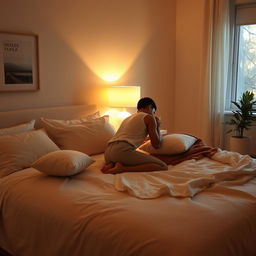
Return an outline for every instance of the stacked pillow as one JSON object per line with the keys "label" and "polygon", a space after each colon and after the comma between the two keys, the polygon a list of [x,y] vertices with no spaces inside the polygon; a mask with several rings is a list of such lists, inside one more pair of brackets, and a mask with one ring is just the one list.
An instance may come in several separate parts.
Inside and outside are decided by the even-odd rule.
{"label": "stacked pillow", "polygon": [[109,124],[107,115],[102,117],[93,119],[86,121],[81,120],[76,122],[77,123],[72,122],[71,124],[63,122],[56,120],[41,118],[41,123],[42,127],[46,130],[49,136],[61,149],[68,150],[74,150],[82,152],[89,155],[96,154],[104,152],[107,145],[107,142],[111,139],[115,132],[114,128]]}
{"label": "stacked pillow", "polygon": [[34,128],[35,120],[31,120],[31,121],[25,123],[10,127],[6,128],[1,128],[0,131],[0,136],[7,135],[15,134],[31,130],[35,129]]}
{"label": "stacked pillow", "polygon": [[40,129],[41,130],[33,130],[10,135],[0,136],[0,177],[5,176],[28,167],[36,160],[47,153],[59,150],[59,148],[47,135],[44,130]]}
{"label": "stacked pillow", "polygon": [[[96,112],[90,115],[88,115],[78,119],[66,120],[47,119],[45,119],[51,122],[66,125],[73,125],[80,124],[87,121],[91,121],[95,119],[100,118],[100,115],[99,111]],[[39,128],[45,127],[42,120],[44,120],[44,118],[40,118],[42,119],[37,120],[36,127]]]}
{"label": "stacked pillow", "polygon": [[151,154],[168,155],[175,155],[180,154],[185,152],[195,143],[197,139],[196,137],[184,134],[170,134],[163,136],[162,144],[161,144],[160,148],[156,149],[152,146],[150,141],[148,141],[143,144],[138,148]]}
{"label": "stacked pillow", "polygon": [[65,120],[41,119],[41,124],[45,129],[34,130],[35,120],[15,126],[0,129],[0,178],[15,172],[31,166],[46,174],[60,176],[66,176],[73,175],[80,172],[95,161],[87,155],[104,152],[107,142],[113,135],[115,131],[108,121],[108,117],[99,117],[99,111],[93,114],[80,119],[70,120]]}

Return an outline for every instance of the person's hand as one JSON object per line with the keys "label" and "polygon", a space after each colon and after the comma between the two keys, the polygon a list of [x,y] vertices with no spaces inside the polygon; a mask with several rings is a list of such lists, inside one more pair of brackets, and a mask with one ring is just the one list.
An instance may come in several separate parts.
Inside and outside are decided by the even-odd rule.
{"label": "person's hand", "polygon": [[155,115],[155,119],[156,121],[157,127],[160,127],[161,123],[161,120],[156,116]]}

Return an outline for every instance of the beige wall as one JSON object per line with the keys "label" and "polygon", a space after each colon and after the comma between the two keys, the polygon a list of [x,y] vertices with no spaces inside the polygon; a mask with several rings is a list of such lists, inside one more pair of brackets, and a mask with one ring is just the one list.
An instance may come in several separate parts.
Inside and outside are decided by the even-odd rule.
{"label": "beige wall", "polygon": [[1,3],[0,14],[0,30],[27,33],[36,33],[39,37],[39,58],[40,90],[36,92],[10,93],[0,93],[0,111],[38,107],[90,103],[99,103],[98,89],[107,84],[102,78],[109,73],[113,73],[121,78],[114,84],[125,85],[140,85],[142,89],[142,95],[154,97],[159,106],[159,111],[166,128],[171,129],[173,117],[173,100],[175,52],[175,0],[93,0],[80,0],[76,1],[60,0],[12,0]]}
{"label": "beige wall", "polygon": [[182,132],[192,134],[201,138],[206,141],[208,140],[204,127],[205,120],[203,105],[205,91],[202,71],[203,69],[204,54],[203,52],[205,40],[205,0],[176,0],[176,60],[175,64],[176,68],[175,95],[175,107],[174,105],[175,118],[174,131],[180,133]]}
{"label": "beige wall", "polygon": [[[207,101],[203,79],[203,65],[206,20],[205,6],[208,2],[204,0],[79,0],[75,1],[61,0],[12,0],[1,3],[0,14],[0,30],[18,32],[39,34],[39,68],[41,89],[37,92],[25,93],[0,93],[0,111],[48,106],[69,105],[87,103],[101,103],[99,88],[108,84],[101,78],[110,72],[121,77],[113,84],[124,85],[140,85],[142,89],[142,96],[149,96],[155,99],[159,107],[159,114],[163,121],[163,127],[167,128],[169,132],[183,132],[193,134],[209,142],[207,110],[202,108],[204,101]],[[236,0],[240,2],[251,2],[256,0]]]}
{"label": "beige wall", "polygon": [[40,91],[28,93],[0,93],[0,110],[6,110],[36,107],[78,104],[86,102],[100,103],[99,88],[108,84],[101,78],[110,72],[121,77],[113,84],[124,85],[140,85],[142,89],[142,96],[149,96],[155,99],[159,107],[159,114],[163,121],[163,127],[170,131],[190,133],[200,137],[204,134],[201,123],[203,118],[201,108],[204,89],[201,76],[204,36],[204,0],[121,0],[81,0],[73,2],[66,0],[46,0],[42,1],[28,0],[13,0],[4,2],[4,8],[0,8],[0,30],[39,34]]}

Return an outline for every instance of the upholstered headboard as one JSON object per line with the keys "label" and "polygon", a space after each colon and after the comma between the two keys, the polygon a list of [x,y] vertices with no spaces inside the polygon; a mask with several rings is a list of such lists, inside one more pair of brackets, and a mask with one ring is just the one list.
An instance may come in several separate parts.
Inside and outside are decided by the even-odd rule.
{"label": "upholstered headboard", "polygon": [[63,119],[61,120],[70,119],[74,119],[90,114],[94,113],[96,110],[96,105],[74,105],[72,106],[62,106],[56,107],[38,108],[32,109],[16,110],[10,111],[0,112],[0,128],[8,127],[14,125],[15,125],[35,119],[37,120],[41,117],[49,118],[54,119]]}

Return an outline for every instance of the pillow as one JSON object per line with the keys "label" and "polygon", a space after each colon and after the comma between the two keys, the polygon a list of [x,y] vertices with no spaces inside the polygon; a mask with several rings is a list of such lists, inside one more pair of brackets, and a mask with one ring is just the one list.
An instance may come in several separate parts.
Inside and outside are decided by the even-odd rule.
{"label": "pillow", "polygon": [[36,160],[40,157],[50,152],[54,151],[59,150],[58,146],[49,138],[44,130],[34,130],[12,135],[0,136],[0,177],[5,176],[17,171],[28,167]]}
{"label": "pillow", "polygon": [[33,163],[32,163],[31,167],[32,167],[40,171],[49,175],[60,176],[68,176],[76,174],[80,172],[93,163],[94,161],[92,158],[85,154],[81,152],[70,150],[59,150],[57,151],[51,152],[41,157]]}
{"label": "pillow", "polygon": [[102,117],[93,120],[74,125],[68,125],[66,124],[53,122],[43,118],[41,120],[43,126],[52,140],[62,149],[69,150],[73,150],[80,151],[84,153],[89,155],[96,154],[104,152],[108,142],[113,136],[115,132],[114,128],[110,125],[106,117]]}
{"label": "pillow", "polygon": [[0,131],[0,136],[7,135],[9,135],[23,132],[31,130],[35,129],[34,128],[35,120],[30,120],[32,121],[28,122],[14,126],[6,128],[1,128]]}
{"label": "pillow", "polygon": [[47,120],[49,123],[54,124],[64,124],[69,125],[80,124],[86,121],[94,120],[95,119],[100,118],[100,114],[99,111],[96,112],[90,115],[83,117],[79,119],[65,120],[48,119],[44,118],[40,118],[39,123],[39,127],[43,127],[43,123],[42,125],[43,120]]}
{"label": "pillow", "polygon": [[186,151],[196,142],[197,138],[194,137],[189,135],[181,134],[171,134],[163,136],[162,144],[160,148],[156,149],[152,146],[150,140],[146,142],[139,147],[139,149],[143,150],[152,154],[173,155],[179,154],[184,152]]}

